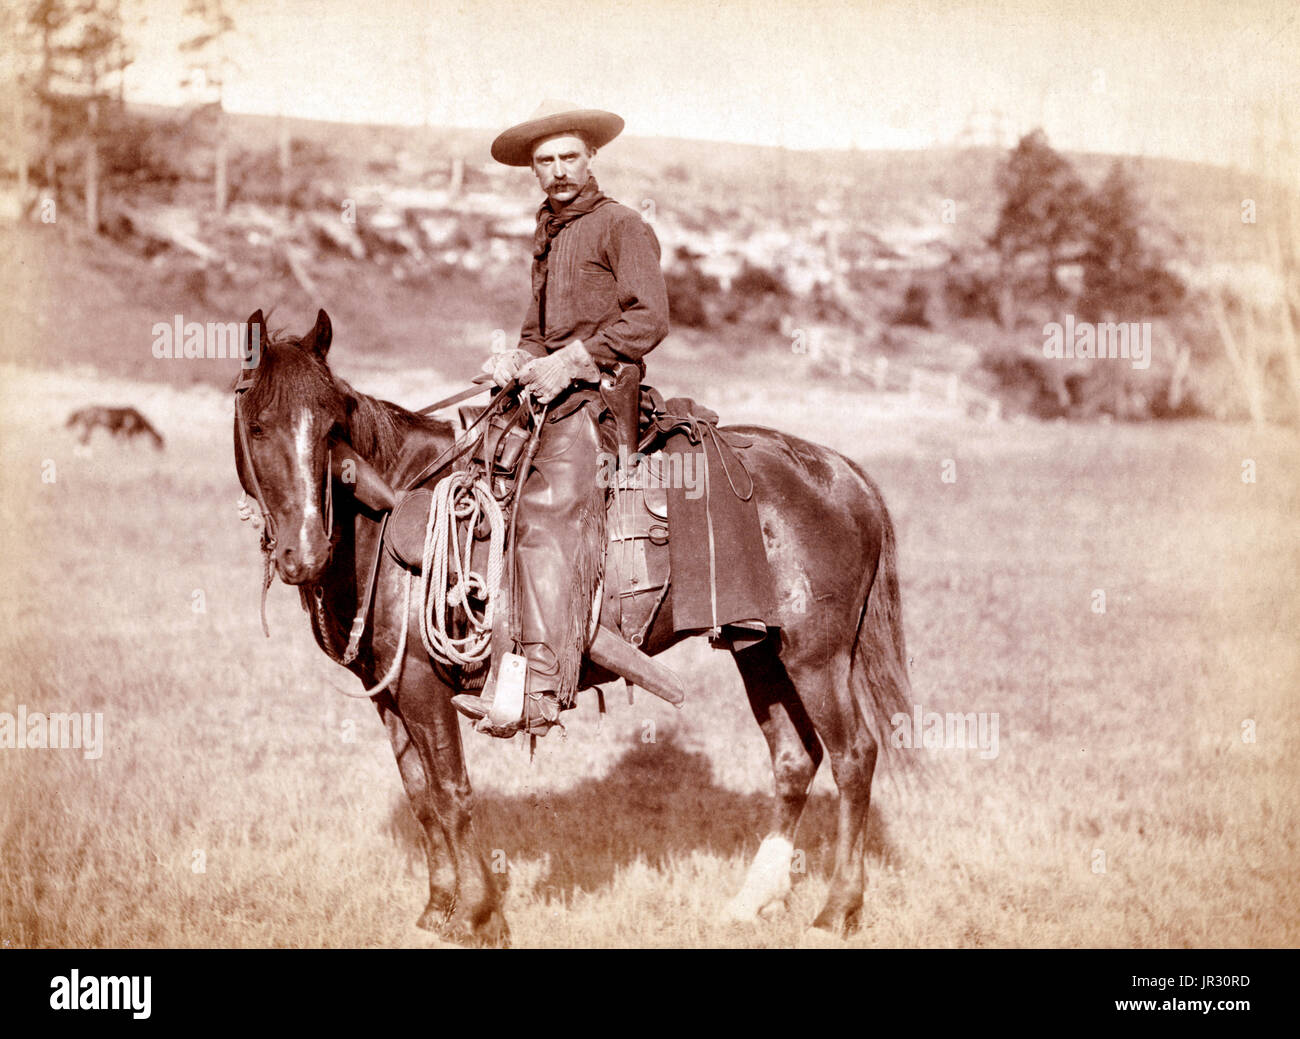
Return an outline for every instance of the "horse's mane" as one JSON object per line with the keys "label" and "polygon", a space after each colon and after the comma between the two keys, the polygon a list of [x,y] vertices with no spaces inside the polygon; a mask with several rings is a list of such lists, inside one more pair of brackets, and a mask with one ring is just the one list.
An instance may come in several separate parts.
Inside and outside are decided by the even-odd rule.
{"label": "horse's mane", "polygon": [[301,339],[276,330],[270,334],[259,359],[255,380],[248,391],[247,405],[255,411],[275,410],[290,404],[306,403],[315,410],[327,415],[342,428],[351,446],[366,459],[382,468],[395,461],[408,433],[414,430],[455,435],[450,423],[409,411],[394,403],[361,393],[333,374],[324,359],[301,346]]}

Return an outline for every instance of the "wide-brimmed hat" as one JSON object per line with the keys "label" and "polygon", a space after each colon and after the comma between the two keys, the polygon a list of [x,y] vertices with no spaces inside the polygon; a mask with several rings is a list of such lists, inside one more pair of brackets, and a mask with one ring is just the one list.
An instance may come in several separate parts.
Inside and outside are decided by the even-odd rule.
{"label": "wide-brimmed hat", "polygon": [[570,132],[585,135],[593,149],[603,147],[617,136],[624,128],[624,119],[607,111],[580,108],[569,102],[554,100],[545,100],[528,120],[511,127],[497,137],[491,147],[492,158],[509,166],[526,167],[531,165],[533,148],[539,140]]}

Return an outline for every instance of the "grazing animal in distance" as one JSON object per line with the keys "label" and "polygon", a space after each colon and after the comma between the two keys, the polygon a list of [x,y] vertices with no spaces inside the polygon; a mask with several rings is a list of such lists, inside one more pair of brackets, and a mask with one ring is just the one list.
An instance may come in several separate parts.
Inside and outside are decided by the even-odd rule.
{"label": "grazing animal in distance", "polygon": [[164,439],[154,426],[136,408],[128,406],[109,406],[95,405],[79,409],[70,414],[65,424],[66,428],[81,430],[79,442],[84,445],[88,444],[95,430],[103,428],[116,437],[132,438],[143,435],[151,439],[156,449],[164,449]]}

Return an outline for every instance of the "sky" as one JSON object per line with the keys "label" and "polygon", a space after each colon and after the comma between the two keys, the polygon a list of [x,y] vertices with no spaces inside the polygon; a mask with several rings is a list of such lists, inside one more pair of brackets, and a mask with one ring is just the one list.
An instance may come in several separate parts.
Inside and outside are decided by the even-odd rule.
{"label": "sky", "polygon": [[[249,0],[231,5],[240,30],[232,41],[226,103],[231,110],[347,121],[504,128],[527,117],[543,98],[560,98],[622,114],[629,133],[809,148],[914,148],[951,143],[970,120],[993,121],[995,112],[1016,135],[1041,125],[1057,148],[1152,155],[1248,166],[1264,140],[1295,137],[1300,99],[1300,4],[1293,0],[1101,0],[1091,4],[1077,0],[918,0],[558,0],[457,2],[435,0]],[[123,0],[137,60],[126,73],[126,94],[136,100],[174,105],[196,95],[178,86],[187,73],[177,43],[194,32],[181,0]]]}

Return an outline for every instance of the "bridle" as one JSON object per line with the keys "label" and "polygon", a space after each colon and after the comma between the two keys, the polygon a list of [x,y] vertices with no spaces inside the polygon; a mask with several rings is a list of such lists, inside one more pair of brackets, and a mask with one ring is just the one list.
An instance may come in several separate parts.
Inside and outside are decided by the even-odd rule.
{"label": "bridle", "polygon": [[[243,396],[255,383],[253,369],[243,368],[235,386],[235,419],[239,457],[263,518],[262,541],[264,564],[260,614],[263,632],[269,638],[266,610],[267,595],[274,579],[275,567],[272,554],[276,545],[275,526],[257,475],[248,436]],[[319,584],[314,587],[314,619],[322,646],[330,656],[346,667],[357,657],[373,598],[390,514],[389,507],[384,509],[373,555],[345,650],[339,655],[329,643],[323,601],[323,589]],[[420,486],[477,447],[487,434],[489,420],[504,410],[519,387],[512,380],[470,424],[463,435],[442,451],[396,493],[400,496]],[[324,527],[331,553],[335,544],[333,502],[333,453],[331,447],[327,452],[323,509]],[[426,415],[491,389],[491,382],[476,384],[421,410],[417,414]],[[542,409],[540,419],[534,431],[524,469],[530,464],[541,422],[545,420],[546,409]],[[389,677],[366,696],[386,687],[392,676],[392,668]],[[304,607],[310,610],[307,597],[304,592]],[[401,638],[405,643],[405,626]]]}
{"label": "bridle", "polygon": [[[235,423],[243,471],[247,474],[253,495],[261,512],[263,523],[260,546],[264,557],[264,570],[261,603],[261,621],[264,633],[269,637],[269,629],[266,618],[266,597],[273,579],[275,567],[273,553],[277,543],[275,522],[266,500],[257,474],[247,430],[247,422],[243,406],[243,397],[254,383],[253,369],[243,367],[235,386]],[[323,492],[324,506],[321,510],[323,532],[331,553],[335,542],[333,496],[332,449],[327,448]]]}

